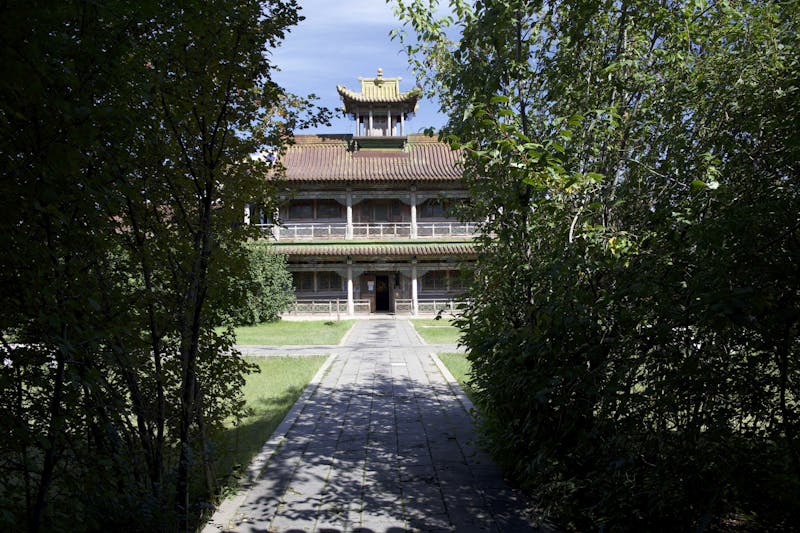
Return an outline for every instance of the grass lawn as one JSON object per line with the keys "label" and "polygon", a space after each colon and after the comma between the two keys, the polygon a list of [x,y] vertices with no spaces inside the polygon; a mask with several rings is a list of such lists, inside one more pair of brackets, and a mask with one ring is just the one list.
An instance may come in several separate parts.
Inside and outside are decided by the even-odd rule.
{"label": "grass lawn", "polygon": [[411,319],[410,321],[417,331],[428,344],[456,344],[460,335],[460,330],[454,326],[450,320],[444,319],[437,320],[433,319]]}
{"label": "grass lawn", "polygon": [[465,354],[461,353],[438,353],[437,355],[458,382],[461,387],[470,399],[473,400],[473,390],[467,383],[470,378],[471,365]]}
{"label": "grass lawn", "polygon": [[280,321],[236,328],[236,343],[240,345],[333,345],[338,344],[345,334],[354,325],[355,320],[327,321],[320,320],[318,321]]}
{"label": "grass lawn", "polygon": [[238,474],[242,472],[272,434],[327,357],[288,357],[246,358],[249,362],[257,364],[262,372],[248,375],[243,391],[246,403],[243,417],[236,426],[232,420],[228,422],[229,428],[221,437],[218,443],[216,471],[220,478],[228,480],[222,484],[235,487]]}

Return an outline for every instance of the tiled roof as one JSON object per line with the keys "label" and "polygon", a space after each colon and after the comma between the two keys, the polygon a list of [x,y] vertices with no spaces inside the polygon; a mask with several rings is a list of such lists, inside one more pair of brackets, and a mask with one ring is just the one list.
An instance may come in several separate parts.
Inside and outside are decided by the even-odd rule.
{"label": "tiled roof", "polygon": [[404,113],[412,112],[415,108],[418,100],[423,92],[418,87],[405,93],[400,92],[399,85],[401,78],[384,78],[382,69],[378,68],[377,77],[368,78],[360,77],[361,87],[361,93],[353,91],[341,85],[336,87],[345,105],[345,112],[350,113],[355,113],[354,105],[363,103],[374,104],[402,104],[401,108]]}
{"label": "tiled roof", "polygon": [[354,152],[350,148],[352,136],[339,135],[333,136],[298,136],[294,139],[297,144],[291,145],[281,161],[286,168],[286,178],[290,181],[424,181],[458,180],[461,176],[460,164],[462,156],[460,152],[452,150],[448,145],[433,141],[429,138],[419,135],[409,136],[405,149],[401,151],[362,150]]}
{"label": "tiled roof", "polygon": [[394,90],[383,90],[377,89],[360,93],[350,90],[343,86],[339,85],[336,89],[346,104],[350,102],[367,103],[407,103],[412,110],[420,96],[420,91],[417,89],[406,92],[401,92]]}
{"label": "tiled roof", "polygon": [[294,244],[288,245],[274,244],[272,248],[276,253],[299,256],[386,256],[409,255],[426,256],[449,255],[475,255],[475,246],[471,243],[430,243],[408,244],[360,244],[308,244],[298,245]]}

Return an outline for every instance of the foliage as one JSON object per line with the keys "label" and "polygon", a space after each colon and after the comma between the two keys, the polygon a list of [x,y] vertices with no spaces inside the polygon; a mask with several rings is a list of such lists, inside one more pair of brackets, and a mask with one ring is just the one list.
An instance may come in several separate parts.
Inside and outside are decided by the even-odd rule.
{"label": "foliage", "polygon": [[[234,282],[242,273],[243,244],[253,231],[241,224],[244,203],[256,199],[268,205],[275,182],[264,179],[269,169],[250,154],[267,149],[278,151],[289,141],[288,128],[303,120],[325,119],[325,113],[308,116],[286,105],[292,98],[272,82],[268,52],[299,19],[295,1],[217,1],[211,10],[204,2],[110,2],[69,1],[43,8],[36,3],[4,5],[0,22],[0,58],[5,72],[0,84],[0,148],[3,178],[0,182],[0,245],[4,246],[0,271],[0,325],[4,362],[0,369],[0,418],[6,438],[0,445],[0,525],[5,530],[187,530],[216,492],[209,440],[242,405],[238,390],[251,366],[234,352],[232,331],[214,329],[237,304]],[[189,487],[199,479],[203,491],[191,495]]]}
{"label": "foliage", "polygon": [[280,319],[280,314],[286,310],[294,302],[294,296],[292,288],[292,277],[286,266],[286,256],[270,252],[270,243],[262,240],[248,242],[247,251],[247,258],[248,266],[246,275],[240,278],[241,289],[244,293],[244,305],[232,310],[233,324],[237,326],[246,325],[253,325],[263,322],[273,322]]}
{"label": "foliage", "polygon": [[498,458],[561,524],[575,530],[702,530],[721,525],[734,514],[752,525],[777,528],[800,522],[800,362],[799,182],[800,140],[795,124],[800,113],[800,5],[797,1],[645,2],[639,0],[547,2],[485,0],[472,3],[451,0],[452,16],[436,19],[432,2],[398,2],[398,12],[412,33],[399,32],[418,74],[450,118],[441,136],[465,152],[464,176],[473,196],[471,220],[485,220],[472,307],[461,320],[484,424]]}

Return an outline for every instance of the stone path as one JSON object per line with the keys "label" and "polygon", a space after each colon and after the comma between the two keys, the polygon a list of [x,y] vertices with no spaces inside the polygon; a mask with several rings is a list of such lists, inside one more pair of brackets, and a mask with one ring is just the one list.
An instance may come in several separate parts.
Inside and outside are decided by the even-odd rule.
{"label": "stone path", "polygon": [[506,532],[535,531],[523,517],[524,502],[503,483],[499,470],[476,445],[472,420],[430,356],[431,347],[423,345],[408,321],[404,320],[358,321],[348,337],[316,391],[306,400],[281,446],[243,497],[224,531],[357,532],[392,533],[406,531],[481,531]]}

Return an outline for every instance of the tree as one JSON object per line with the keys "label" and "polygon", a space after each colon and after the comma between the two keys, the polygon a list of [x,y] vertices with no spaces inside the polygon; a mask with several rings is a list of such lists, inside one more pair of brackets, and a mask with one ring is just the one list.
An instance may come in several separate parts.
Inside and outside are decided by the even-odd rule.
{"label": "tree", "polygon": [[124,528],[189,530],[199,515],[202,502],[214,496],[216,479],[211,465],[210,438],[226,417],[236,415],[240,402],[238,389],[249,366],[232,350],[232,331],[217,332],[230,308],[238,306],[236,280],[243,274],[245,242],[256,235],[241,223],[244,203],[255,199],[268,206],[275,187],[264,164],[249,156],[262,150],[280,152],[290,139],[290,127],[326,118],[327,112],[303,113],[311,102],[288,95],[272,81],[269,52],[300,19],[296,2],[233,0],[216,4],[147,2],[70,2],[42,9],[35,4],[3,7],[1,57],[7,74],[0,83],[0,151],[4,156],[0,192],[3,254],[0,323],[5,363],[0,370],[0,403],[4,430],[14,436],[2,443],[2,522],[7,529],[90,530]]}
{"label": "tree", "polygon": [[232,317],[234,325],[252,325],[264,322],[272,322],[280,319],[280,314],[285,311],[294,299],[291,274],[286,267],[286,256],[274,253],[270,249],[270,243],[262,241],[252,241],[247,248],[248,273],[246,277],[242,278],[242,285],[241,289],[245,294],[243,306],[232,310]]}
{"label": "tree", "polygon": [[414,34],[400,33],[418,73],[450,118],[441,135],[465,152],[465,178],[473,196],[471,219],[485,220],[472,307],[461,320],[485,427],[496,456],[536,495],[547,513],[570,528],[705,529],[735,515],[775,527],[798,522],[798,441],[798,271],[798,138],[787,117],[798,117],[798,2],[537,2],[515,1],[450,2],[454,17],[437,20],[431,2],[397,2],[399,14]]}

